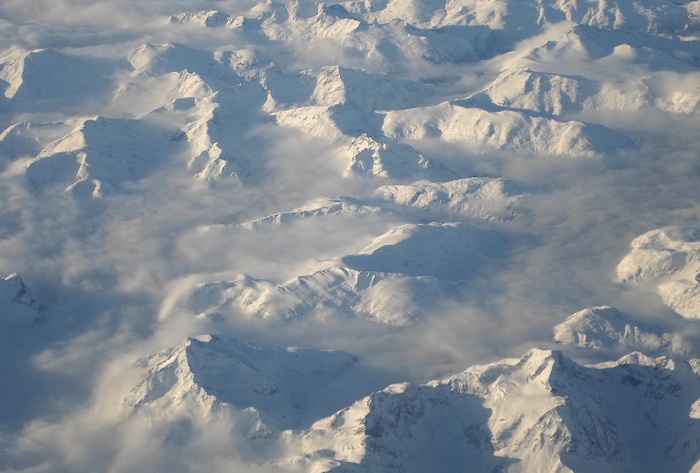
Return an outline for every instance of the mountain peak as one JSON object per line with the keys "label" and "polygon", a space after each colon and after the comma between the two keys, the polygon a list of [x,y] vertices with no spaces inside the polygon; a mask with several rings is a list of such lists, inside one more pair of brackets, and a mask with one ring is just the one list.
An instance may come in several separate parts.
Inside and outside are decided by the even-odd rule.
{"label": "mountain peak", "polygon": [[317,393],[355,363],[356,358],[343,352],[310,350],[294,348],[280,349],[263,348],[220,336],[206,335],[186,338],[178,347],[165,350],[140,361],[138,365],[148,370],[140,384],[124,399],[123,409],[128,415],[144,410],[148,415],[165,416],[180,412],[209,418],[225,412],[227,416],[246,415],[255,412],[266,425],[273,427],[294,425],[302,420],[302,416],[316,409],[308,403],[318,402]]}
{"label": "mountain peak", "polygon": [[617,278],[620,283],[637,284],[643,282],[651,282],[657,284],[657,291],[665,303],[679,314],[688,318],[700,318],[700,257],[700,232],[697,228],[675,226],[653,230],[634,239],[631,244],[631,250],[617,266]]}
{"label": "mountain peak", "polygon": [[3,322],[12,322],[20,319],[35,320],[40,320],[42,317],[42,312],[44,308],[36,294],[34,292],[17,273],[12,273],[5,278],[0,280],[0,311],[4,313]]}
{"label": "mountain peak", "polygon": [[560,343],[599,350],[611,350],[616,351],[621,348],[628,349],[642,349],[647,351],[656,352],[672,349],[672,337],[667,334],[662,334],[658,329],[637,324],[627,315],[612,307],[603,306],[585,309],[569,316],[566,320],[554,328],[554,339]]}

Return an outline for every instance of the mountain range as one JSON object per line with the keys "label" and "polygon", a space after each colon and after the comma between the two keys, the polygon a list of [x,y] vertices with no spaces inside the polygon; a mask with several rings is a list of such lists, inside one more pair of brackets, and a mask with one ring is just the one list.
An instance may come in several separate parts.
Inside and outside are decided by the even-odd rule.
{"label": "mountain range", "polygon": [[41,4],[9,0],[0,5],[0,349],[0,373],[7,379],[0,405],[0,471],[45,472],[145,471],[376,472],[483,471],[534,472],[700,471],[700,226],[698,149],[700,145],[700,0],[284,0],[106,1],[93,5],[67,0]]}

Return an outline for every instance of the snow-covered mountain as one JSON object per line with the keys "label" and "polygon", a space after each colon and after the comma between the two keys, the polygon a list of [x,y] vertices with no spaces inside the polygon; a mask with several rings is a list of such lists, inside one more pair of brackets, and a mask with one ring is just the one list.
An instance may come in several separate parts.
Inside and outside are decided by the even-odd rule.
{"label": "snow-covered mountain", "polygon": [[123,401],[123,417],[142,415],[165,418],[185,415],[197,422],[223,423],[232,419],[249,427],[241,441],[251,444],[262,442],[268,446],[260,460],[279,471],[362,472],[445,470],[457,466],[484,471],[609,471],[669,467],[674,470],[690,469],[698,460],[698,452],[690,447],[699,433],[697,401],[700,394],[695,360],[680,362],[632,353],[615,362],[583,367],[557,351],[534,349],[522,357],[474,366],[459,374],[420,385],[395,384],[363,398],[306,428],[298,428],[300,407],[323,403],[324,386],[337,378],[355,362],[353,357],[337,352],[265,349],[218,337],[207,336],[187,339],[181,346],[144,359],[138,364],[146,376]]}
{"label": "snow-covered mountain", "polygon": [[408,325],[420,319],[440,297],[445,290],[436,278],[428,276],[409,276],[376,271],[363,271],[344,266],[335,266],[282,283],[254,279],[248,276],[242,276],[236,280],[200,284],[194,290],[190,307],[200,317],[214,320],[239,311],[247,315],[263,319],[289,319],[312,314],[319,319],[341,316],[353,316],[376,323],[399,326]]}
{"label": "snow-covered mountain", "polygon": [[25,2],[0,1],[0,267],[19,272],[0,280],[0,377],[6,380],[0,399],[0,470],[68,473],[101,471],[250,472],[603,471],[700,471],[700,337],[700,255],[698,166],[700,97],[700,2],[696,0],[218,0],[136,2],[132,0]]}
{"label": "snow-covered mountain", "polygon": [[689,82],[674,80],[674,73],[662,72],[616,81],[587,78],[580,75],[569,75],[547,72],[541,72],[527,68],[514,67],[505,70],[487,89],[469,98],[475,103],[483,103],[487,107],[502,107],[506,109],[527,110],[540,114],[560,116],[574,114],[584,110],[605,111],[634,110],[657,107],[671,112],[682,113],[692,113],[697,107],[700,100],[700,90],[697,85]]}
{"label": "snow-covered mountain", "polygon": [[257,428],[263,435],[266,429],[297,426],[311,412],[323,412],[328,400],[324,400],[324,390],[355,363],[356,358],[344,352],[320,351],[291,348],[285,350],[261,348],[234,340],[210,335],[187,339],[177,347],[160,352],[139,361],[137,367],[147,371],[143,380],[123,399],[122,416],[145,415],[167,417],[181,413],[206,419],[224,417],[258,420]]}
{"label": "snow-covered mountain", "polygon": [[170,16],[168,19],[169,22],[175,24],[194,24],[206,27],[218,27],[223,26],[236,27],[238,24],[236,17],[232,17],[223,12],[216,10],[209,10],[211,11],[185,12]]}
{"label": "snow-covered mountain", "polygon": [[674,354],[673,336],[662,332],[657,328],[644,326],[644,324],[635,325],[634,321],[627,315],[612,307],[602,306],[582,310],[571,315],[563,322],[554,328],[554,339],[559,343],[597,350],[617,350],[622,349],[626,351],[635,350],[647,353],[663,353],[669,355]]}
{"label": "snow-covered mountain", "polygon": [[360,215],[379,214],[386,211],[380,207],[366,204],[355,198],[347,197],[332,197],[330,198],[323,198],[314,200],[298,208],[287,212],[280,212],[258,219],[244,223],[240,226],[245,229],[260,229],[267,225],[273,224],[284,225],[297,221],[313,217],[324,217],[338,215]]}
{"label": "snow-covered mountain", "polygon": [[501,150],[530,153],[540,153],[557,155],[588,156],[625,147],[630,141],[623,135],[600,125],[583,123],[576,121],[563,121],[531,115],[507,109],[488,110],[472,106],[470,101],[454,101],[420,109],[390,112],[386,114],[382,127],[383,133],[392,138],[418,140],[429,138],[439,138],[449,143],[462,143],[475,150]]}
{"label": "snow-covered mountain", "polygon": [[18,51],[0,63],[0,87],[6,100],[4,106],[17,107],[21,110],[51,110],[55,108],[71,108],[77,103],[89,100],[105,91],[109,85],[106,79],[87,63],[81,60],[67,55],[53,48],[46,48],[27,52]]}
{"label": "snow-covered mountain", "polygon": [[648,281],[657,285],[659,295],[668,306],[682,316],[690,318],[700,318],[700,235],[696,229],[681,227],[669,227],[650,231],[632,240],[630,253],[617,266],[617,279],[623,283],[634,284]]}
{"label": "snow-covered mountain", "polygon": [[457,175],[443,164],[427,157],[405,144],[395,144],[379,143],[364,133],[352,140],[343,153],[348,158],[348,166],[345,175],[355,175],[387,178],[403,179],[423,176],[437,180],[451,178]]}
{"label": "snow-covered mountain", "polygon": [[215,320],[223,316],[235,316],[240,313],[262,319],[289,319],[311,314],[320,319],[341,315],[349,315],[377,323],[401,326],[410,324],[420,319],[462,282],[478,276],[483,269],[503,258],[505,237],[495,231],[483,230],[467,224],[435,224],[406,225],[395,228],[377,238],[356,254],[347,255],[332,261],[319,263],[329,267],[280,283],[255,279],[243,274],[235,280],[197,284],[193,291],[189,308],[201,317]]}
{"label": "snow-covered mountain", "polygon": [[527,195],[523,194],[516,184],[508,180],[495,178],[467,178],[444,182],[435,182],[424,180],[405,185],[386,185],[378,187],[370,199],[363,201],[350,197],[332,197],[315,199],[291,211],[275,213],[262,218],[243,223],[240,228],[249,229],[261,229],[270,224],[284,225],[314,217],[326,217],[340,215],[376,215],[412,211],[421,216],[427,215],[438,216],[448,219],[462,217],[480,221],[508,221],[526,217],[530,211],[527,202]]}
{"label": "snow-covered mountain", "polygon": [[528,214],[527,199],[512,182],[504,179],[482,178],[465,178],[441,183],[424,180],[408,185],[388,185],[378,188],[375,192],[375,196],[388,202],[411,208],[419,209],[426,213],[464,216],[486,221],[494,220],[505,221],[524,217]]}
{"label": "snow-covered mountain", "polygon": [[653,470],[664,467],[680,471],[690,469],[698,459],[698,451],[690,447],[698,435],[697,412],[698,380],[690,365],[677,363],[665,358],[654,359],[635,353],[604,365],[587,367],[579,365],[556,351],[532,350],[520,359],[509,359],[487,365],[473,367],[460,374],[420,386],[399,383],[362,399],[328,418],[317,422],[297,440],[308,453],[288,461],[316,471],[361,472],[448,470],[456,467],[484,471],[588,471]]}
{"label": "snow-covered mountain", "polygon": [[0,280],[0,311],[3,315],[3,324],[12,324],[21,319],[34,321],[39,320],[42,316],[43,307],[39,299],[31,288],[27,286],[21,277],[18,274],[14,273]]}
{"label": "snow-covered mountain", "polygon": [[26,164],[26,175],[33,186],[40,189],[47,185],[56,184],[67,185],[66,190],[81,195],[99,197],[112,191],[123,182],[141,178],[155,171],[165,158],[167,153],[172,146],[155,124],[142,120],[108,118],[99,116],[84,121],[68,134],[48,145]]}

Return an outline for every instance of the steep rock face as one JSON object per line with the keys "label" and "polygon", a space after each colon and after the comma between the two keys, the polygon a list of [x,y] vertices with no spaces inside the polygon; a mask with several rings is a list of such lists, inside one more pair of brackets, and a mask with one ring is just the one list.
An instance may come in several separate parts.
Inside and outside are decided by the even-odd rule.
{"label": "steep rock face", "polygon": [[250,423],[251,435],[270,436],[273,429],[297,426],[304,415],[317,409],[313,404],[325,402],[319,395],[327,385],[355,363],[355,358],[342,352],[308,350],[292,348],[284,350],[262,348],[221,337],[207,335],[196,338],[188,338],[179,346],[142,359],[138,365],[147,371],[142,381],[124,398],[122,409],[124,416],[145,415],[165,418],[186,415],[210,421],[235,419]]}
{"label": "steep rock face", "polygon": [[669,354],[672,352],[672,337],[668,334],[661,333],[658,329],[636,325],[627,315],[612,307],[603,306],[585,309],[569,316],[566,320],[554,328],[554,337],[556,341],[565,344],[598,350],[609,350],[621,346],[628,350],[637,350],[647,353],[665,352]]}
{"label": "steep rock face", "polygon": [[433,107],[392,112],[386,113],[382,129],[385,134],[391,138],[408,139],[440,138],[448,142],[464,144],[475,149],[494,150],[574,156],[590,156],[629,145],[629,140],[619,133],[602,126],[574,121],[561,121],[540,117],[534,117],[520,112],[509,110],[490,111],[480,108],[474,108],[469,101],[443,103]]}
{"label": "steep rock face", "polygon": [[[550,471],[620,471],[664,465],[683,471],[697,461],[697,452],[683,447],[700,429],[695,420],[688,416],[688,409],[700,393],[697,379],[687,367],[678,368],[666,358],[652,359],[636,353],[614,363],[593,367],[580,366],[556,351],[533,350],[523,357],[471,368],[459,375],[422,386],[396,385],[363,399],[330,417],[316,423],[295,440],[308,453],[302,458],[322,471],[398,471],[417,472],[429,467],[441,471]],[[327,466],[319,467],[321,450]],[[415,455],[413,447],[421,452],[420,459]],[[648,449],[639,452],[640,444]],[[301,456],[290,460],[300,462]]]}
{"label": "steep rock face", "polygon": [[375,191],[374,196],[391,203],[432,213],[466,216],[485,221],[496,220],[502,221],[511,220],[524,217],[528,212],[527,199],[512,182],[505,179],[491,178],[465,178],[441,183],[424,180],[408,185],[388,185],[380,187]]}
{"label": "steep rock face", "polygon": [[668,306],[684,317],[693,318],[700,318],[700,256],[700,234],[697,229],[678,227],[667,227],[645,233],[632,241],[630,253],[617,266],[617,278],[619,282],[631,284],[649,282],[657,284],[659,294]]}

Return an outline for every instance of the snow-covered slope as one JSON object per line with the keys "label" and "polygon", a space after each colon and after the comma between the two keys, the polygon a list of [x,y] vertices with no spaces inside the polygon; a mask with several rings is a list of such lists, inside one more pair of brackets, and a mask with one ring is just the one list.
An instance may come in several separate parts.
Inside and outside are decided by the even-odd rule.
{"label": "snow-covered slope", "polygon": [[188,338],[180,345],[140,360],[137,365],[145,374],[142,380],[123,400],[122,416],[176,417],[184,415],[200,421],[230,419],[250,422],[252,436],[269,434],[269,429],[296,427],[307,415],[322,412],[336,401],[324,398],[324,390],[355,363],[356,358],[346,353],[334,351],[317,351],[294,348],[280,349],[262,348],[223,337],[204,335],[194,338]]}
{"label": "snow-covered slope", "polygon": [[235,280],[199,284],[194,288],[189,308],[201,317],[215,320],[223,316],[235,316],[239,314],[272,320],[296,318],[310,314],[319,319],[338,316],[353,316],[376,323],[401,326],[410,324],[422,318],[453,289],[453,282],[475,277],[491,263],[503,257],[505,239],[501,234],[464,224],[434,224],[404,225],[393,229],[376,239],[358,253],[340,258],[336,264],[325,262],[327,268],[280,283],[242,276]]}
{"label": "snow-covered slope", "polygon": [[[700,233],[697,229],[700,69],[700,0],[172,0],[43,1],[0,1],[0,265],[32,276],[41,298],[16,274],[0,280],[0,379],[7,379],[0,397],[0,469],[82,473],[101,471],[364,473],[482,471],[537,472],[700,471],[700,344]],[[485,364],[543,342],[564,352],[534,349],[522,357]],[[618,263],[615,284],[608,284],[610,262]],[[635,239],[625,257],[628,236],[659,227]],[[617,360],[584,367],[581,360]],[[319,351],[317,347],[342,347],[349,352]],[[131,365],[132,360],[182,342]]]}
{"label": "snow-covered slope", "polygon": [[[341,5],[318,4],[307,0],[294,0],[285,5],[271,4],[266,19],[261,23],[262,31],[270,40],[288,42],[304,42],[310,46],[309,53],[317,51],[323,56],[324,42],[331,41],[343,47],[347,56],[372,66],[374,70],[385,71],[391,68],[392,64],[401,65],[413,61],[429,60],[439,63],[473,61],[483,54],[480,49],[487,42],[483,34],[454,34],[449,31],[417,28],[402,21],[395,20],[387,23],[379,23],[369,18],[365,21]],[[353,5],[347,4],[352,11]]]}
{"label": "snow-covered slope", "polygon": [[187,71],[208,79],[214,79],[234,81],[238,78],[233,70],[216,60],[215,55],[210,52],[192,48],[180,43],[168,43],[157,45],[146,43],[133,51],[129,59],[133,69],[133,74],[137,76],[155,76],[175,72]]}
{"label": "snow-covered slope", "polygon": [[74,107],[79,103],[90,99],[107,89],[107,81],[90,64],[67,55],[53,48],[47,48],[24,53],[19,53],[0,64],[0,90],[13,106],[17,106],[24,110],[37,108],[47,110],[57,107]]}
{"label": "snow-covered slope", "polygon": [[407,185],[386,185],[378,187],[371,199],[364,201],[349,197],[336,197],[316,199],[288,212],[280,212],[241,224],[243,229],[258,229],[268,224],[288,224],[311,217],[325,217],[337,215],[363,215],[387,213],[391,210],[398,212],[405,208],[418,211],[420,216],[428,214],[447,218],[466,217],[481,221],[507,221],[525,217],[529,212],[526,195],[511,181],[497,178],[468,178],[444,182],[435,182],[423,180]]}
{"label": "snow-covered slope", "polygon": [[700,233],[695,228],[667,227],[648,232],[632,240],[630,253],[617,266],[617,277],[619,282],[632,284],[650,281],[657,285],[660,296],[668,306],[684,317],[700,318]]}
{"label": "snow-covered slope", "polygon": [[309,202],[298,208],[288,212],[280,212],[258,219],[241,224],[241,227],[245,229],[259,229],[270,224],[278,224],[282,225],[313,217],[324,217],[338,215],[359,215],[378,214],[386,211],[380,207],[365,204],[357,199],[349,197],[332,197],[317,199]]}
{"label": "snow-covered slope", "polygon": [[[694,41],[688,41],[675,37],[668,38],[615,30],[603,30],[586,25],[578,24],[542,43],[535,43],[534,47],[524,48],[508,58],[502,65],[506,68],[521,68],[570,76],[588,76],[605,81],[626,80],[632,81],[640,79],[639,75],[653,74],[664,71],[688,72],[696,70],[698,62],[698,53]],[[638,71],[638,78],[626,73],[623,65]],[[543,71],[543,65],[548,66]],[[590,67],[592,64],[600,67]]]}
{"label": "snow-covered slope", "polygon": [[513,70],[506,70],[484,91],[470,98],[476,103],[492,103],[502,107],[523,110],[529,110],[543,114],[559,115],[579,111],[584,100],[597,93],[600,86],[596,83],[583,77],[569,76],[535,71],[517,68]]}
{"label": "snow-covered slope", "polygon": [[627,315],[612,307],[603,306],[585,309],[569,316],[566,320],[554,328],[554,339],[560,343],[598,350],[617,350],[619,345],[626,350],[634,350],[646,353],[662,353],[671,354],[673,340],[671,335],[662,333],[659,329],[636,325]]}
{"label": "snow-covered slope", "polygon": [[425,156],[406,144],[378,141],[367,134],[376,127],[373,122],[377,116],[371,113],[366,113],[348,105],[335,105],[333,106],[306,106],[275,112],[274,115],[279,125],[298,129],[306,134],[310,140],[326,140],[339,145],[338,157],[347,162],[345,174],[364,176],[402,179],[424,177],[435,179],[449,179],[457,176],[443,164]]}
{"label": "snow-covered slope", "polygon": [[383,132],[391,138],[418,140],[426,138],[439,138],[450,143],[460,143],[476,150],[501,150],[530,153],[539,153],[574,156],[589,156],[627,146],[630,142],[624,135],[597,124],[588,124],[577,121],[563,121],[530,115],[517,111],[497,108],[491,111],[473,106],[473,100],[447,102],[431,107],[390,112],[386,114],[382,128]]}
{"label": "snow-covered slope", "polygon": [[352,140],[349,145],[342,152],[349,162],[345,175],[353,175],[386,178],[404,179],[422,176],[434,179],[447,179],[457,176],[443,164],[427,157],[405,144],[394,144],[380,143],[364,134]]}
{"label": "snow-covered slope", "polygon": [[605,111],[632,110],[655,107],[664,110],[677,113],[691,113],[695,111],[700,101],[700,87],[691,80],[687,81],[670,72],[658,72],[639,77],[620,79],[614,81],[588,78],[578,75],[568,75],[537,71],[525,68],[506,69],[488,88],[469,99],[477,104],[482,103],[486,107],[494,105],[510,109],[533,111],[540,114],[557,115],[573,114],[585,110]]}
{"label": "snow-covered slope", "polygon": [[600,2],[593,0],[554,0],[511,2],[503,0],[420,1],[416,0],[383,0],[379,1],[351,1],[345,3],[347,10],[359,14],[368,20],[388,23],[398,18],[411,24],[428,28],[434,28],[449,25],[485,26],[494,30],[511,30],[513,36],[536,33],[543,24],[569,21],[605,29],[619,29],[630,31],[679,34],[685,31],[692,22],[692,2],[654,1],[650,0],[638,1]]}
{"label": "snow-covered slope", "polygon": [[176,110],[181,109],[189,103],[210,98],[215,94],[212,88],[198,73],[182,70],[149,77],[128,77],[123,79],[116,91],[112,100],[112,106],[117,110],[125,109],[130,116],[140,118],[161,107],[170,107]]}
{"label": "snow-covered slope", "polygon": [[[22,159],[29,159],[37,155],[46,145],[58,139],[73,128],[70,123],[56,122],[33,122],[26,121],[9,125],[0,135],[0,172],[3,172],[11,163],[16,162],[20,163]],[[21,172],[21,169],[12,169],[12,173]]]}
{"label": "snow-covered slope", "polygon": [[439,279],[455,281],[468,279],[479,274],[483,267],[493,260],[504,257],[506,237],[498,232],[482,229],[471,225],[459,223],[410,224],[399,226],[376,238],[356,255],[345,256],[342,261],[350,267],[362,271],[373,271],[388,272],[416,276],[431,276]]}
{"label": "snow-covered slope", "polygon": [[140,179],[152,172],[160,165],[172,146],[159,128],[149,121],[99,117],[84,121],[68,134],[45,147],[38,155],[26,163],[26,173],[33,186],[39,188],[56,183],[67,185],[66,190],[85,196],[100,197],[105,193],[110,192],[125,181]]}
{"label": "snow-covered slope", "polygon": [[234,27],[237,25],[237,21],[236,17],[232,17],[223,12],[216,10],[212,10],[208,11],[190,12],[185,12],[170,16],[168,19],[168,23],[179,24],[194,24],[205,27],[212,27],[229,26]]}
{"label": "snow-covered slope", "polygon": [[6,324],[14,325],[24,319],[28,321],[32,321],[39,320],[42,316],[43,307],[38,298],[30,288],[25,283],[21,277],[14,273],[0,280],[0,310],[3,326]]}
{"label": "snow-covered slope", "polygon": [[[203,100],[196,103],[192,114],[174,139],[186,138],[191,150],[191,156],[186,167],[194,172],[197,179],[210,183],[228,179],[237,183],[245,183],[253,179],[256,171],[254,166],[247,154],[231,137],[229,130],[221,128],[221,124],[234,122],[229,117],[232,113],[231,107],[218,103],[222,100],[215,100],[213,97],[207,100]],[[244,89],[237,92],[242,95],[248,93]],[[235,98],[226,97],[235,102]]]}
{"label": "snow-covered slope", "polygon": [[409,325],[422,318],[440,298],[446,288],[436,278],[425,276],[408,276],[375,271],[362,271],[343,266],[336,266],[306,275],[302,275],[287,282],[279,283],[242,276],[235,280],[199,284],[194,288],[189,308],[200,317],[216,322],[219,318],[241,314],[267,320],[291,319],[311,315],[320,320],[336,317],[355,317],[379,324],[399,326]]}
{"label": "snow-covered slope", "polygon": [[698,460],[698,450],[688,447],[700,430],[694,406],[700,392],[697,377],[686,362],[677,363],[665,358],[653,359],[637,353],[604,365],[585,368],[557,352],[535,349],[519,359],[509,359],[487,365],[473,367],[453,377],[418,386],[403,384],[390,386],[317,423],[290,441],[298,442],[305,453],[289,460],[287,464],[304,464],[308,470],[341,472],[452,471],[458,466],[477,471],[653,471],[660,467],[685,472]]}
{"label": "snow-covered slope", "polygon": [[323,68],[315,74],[317,82],[311,97],[312,101],[319,105],[330,105],[351,104],[363,110],[383,110],[409,108],[423,103],[430,95],[432,88],[420,82],[400,79],[388,74],[368,74],[360,70],[335,66]]}
{"label": "snow-covered slope", "polygon": [[447,182],[437,183],[425,180],[408,185],[388,185],[378,188],[373,195],[378,198],[405,207],[415,208],[431,214],[459,215],[486,221],[493,220],[510,220],[523,217],[528,213],[526,198],[512,182],[504,179],[484,178],[467,178]]}

